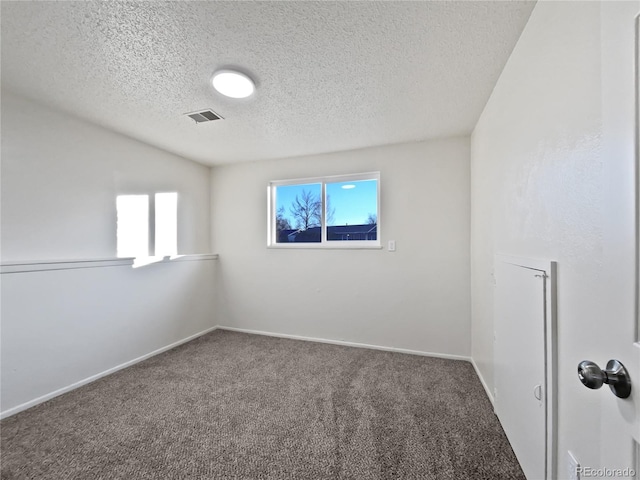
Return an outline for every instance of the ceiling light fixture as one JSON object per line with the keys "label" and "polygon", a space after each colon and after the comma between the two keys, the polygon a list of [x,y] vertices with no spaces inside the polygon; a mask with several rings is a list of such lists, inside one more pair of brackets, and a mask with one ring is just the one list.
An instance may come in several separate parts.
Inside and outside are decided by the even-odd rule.
{"label": "ceiling light fixture", "polygon": [[255,83],[246,75],[237,71],[227,70],[221,70],[214,73],[212,80],[212,84],[216,91],[230,98],[245,98],[251,96],[255,90]]}
{"label": "ceiling light fixture", "polygon": [[345,184],[347,185],[342,185],[341,189],[352,189],[356,187],[355,185],[351,184]]}

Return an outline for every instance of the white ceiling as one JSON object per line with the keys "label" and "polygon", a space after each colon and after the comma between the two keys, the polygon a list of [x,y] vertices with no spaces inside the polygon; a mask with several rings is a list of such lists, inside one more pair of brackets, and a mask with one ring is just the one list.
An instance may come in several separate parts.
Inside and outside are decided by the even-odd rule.
{"label": "white ceiling", "polygon": [[[1,2],[2,82],[4,88],[169,151],[208,165],[320,153],[448,136],[470,134],[535,4],[530,1],[302,2]],[[239,66],[257,81],[257,92],[252,98],[240,101],[221,97],[209,84],[214,70],[227,66]],[[198,125],[182,114],[209,107],[226,119]]]}

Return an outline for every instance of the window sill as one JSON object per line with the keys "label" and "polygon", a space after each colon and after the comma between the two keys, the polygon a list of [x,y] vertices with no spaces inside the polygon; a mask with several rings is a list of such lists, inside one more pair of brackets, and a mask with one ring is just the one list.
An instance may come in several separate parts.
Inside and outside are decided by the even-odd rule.
{"label": "window sill", "polygon": [[283,250],[300,249],[330,250],[379,250],[384,249],[382,245],[368,245],[364,244],[350,245],[341,244],[339,245],[312,243],[294,243],[286,244],[267,245],[267,249]]}

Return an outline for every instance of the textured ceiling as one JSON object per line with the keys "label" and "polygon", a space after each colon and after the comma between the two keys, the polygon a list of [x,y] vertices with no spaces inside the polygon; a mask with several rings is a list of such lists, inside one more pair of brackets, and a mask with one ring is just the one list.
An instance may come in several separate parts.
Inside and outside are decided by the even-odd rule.
{"label": "textured ceiling", "polygon": [[[452,1],[388,2],[1,2],[2,87],[169,151],[206,164],[296,156],[470,133],[476,122],[532,10],[534,2]],[[209,84],[216,68],[238,66],[256,80],[258,90],[252,98],[239,101],[219,96]],[[181,114],[209,107],[226,119],[198,125]]]}

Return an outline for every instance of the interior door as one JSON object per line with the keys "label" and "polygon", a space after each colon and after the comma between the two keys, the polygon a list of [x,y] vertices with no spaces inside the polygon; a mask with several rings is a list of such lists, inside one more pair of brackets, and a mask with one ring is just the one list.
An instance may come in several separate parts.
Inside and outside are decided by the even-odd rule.
{"label": "interior door", "polygon": [[[617,398],[606,384],[597,391],[585,391],[584,395],[599,395],[600,412],[594,412],[600,421],[595,427],[601,430],[600,458],[595,466],[592,459],[583,459],[583,465],[613,470],[633,468],[636,474],[630,478],[640,478],[640,369],[640,319],[637,306],[640,299],[638,272],[640,268],[638,253],[639,244],[638,229],[638,137],[639,87],[638,83],[640,46],[638,37],[640,2],[601,2],[602,112],[603,117],[602,158],[608,183],[605,187],[604,212],[607,221],[603,239],[604,260],[602,286],[605,304],[600,318],[584,319],[598,325],[598,344],[584,346],[585,359],[595,361],[602,369],[610,359],[620,360],[631,376],[632,388],[630,398]],[[618,476],[622,478],[630,477],[628,469],[626,473]]]}

